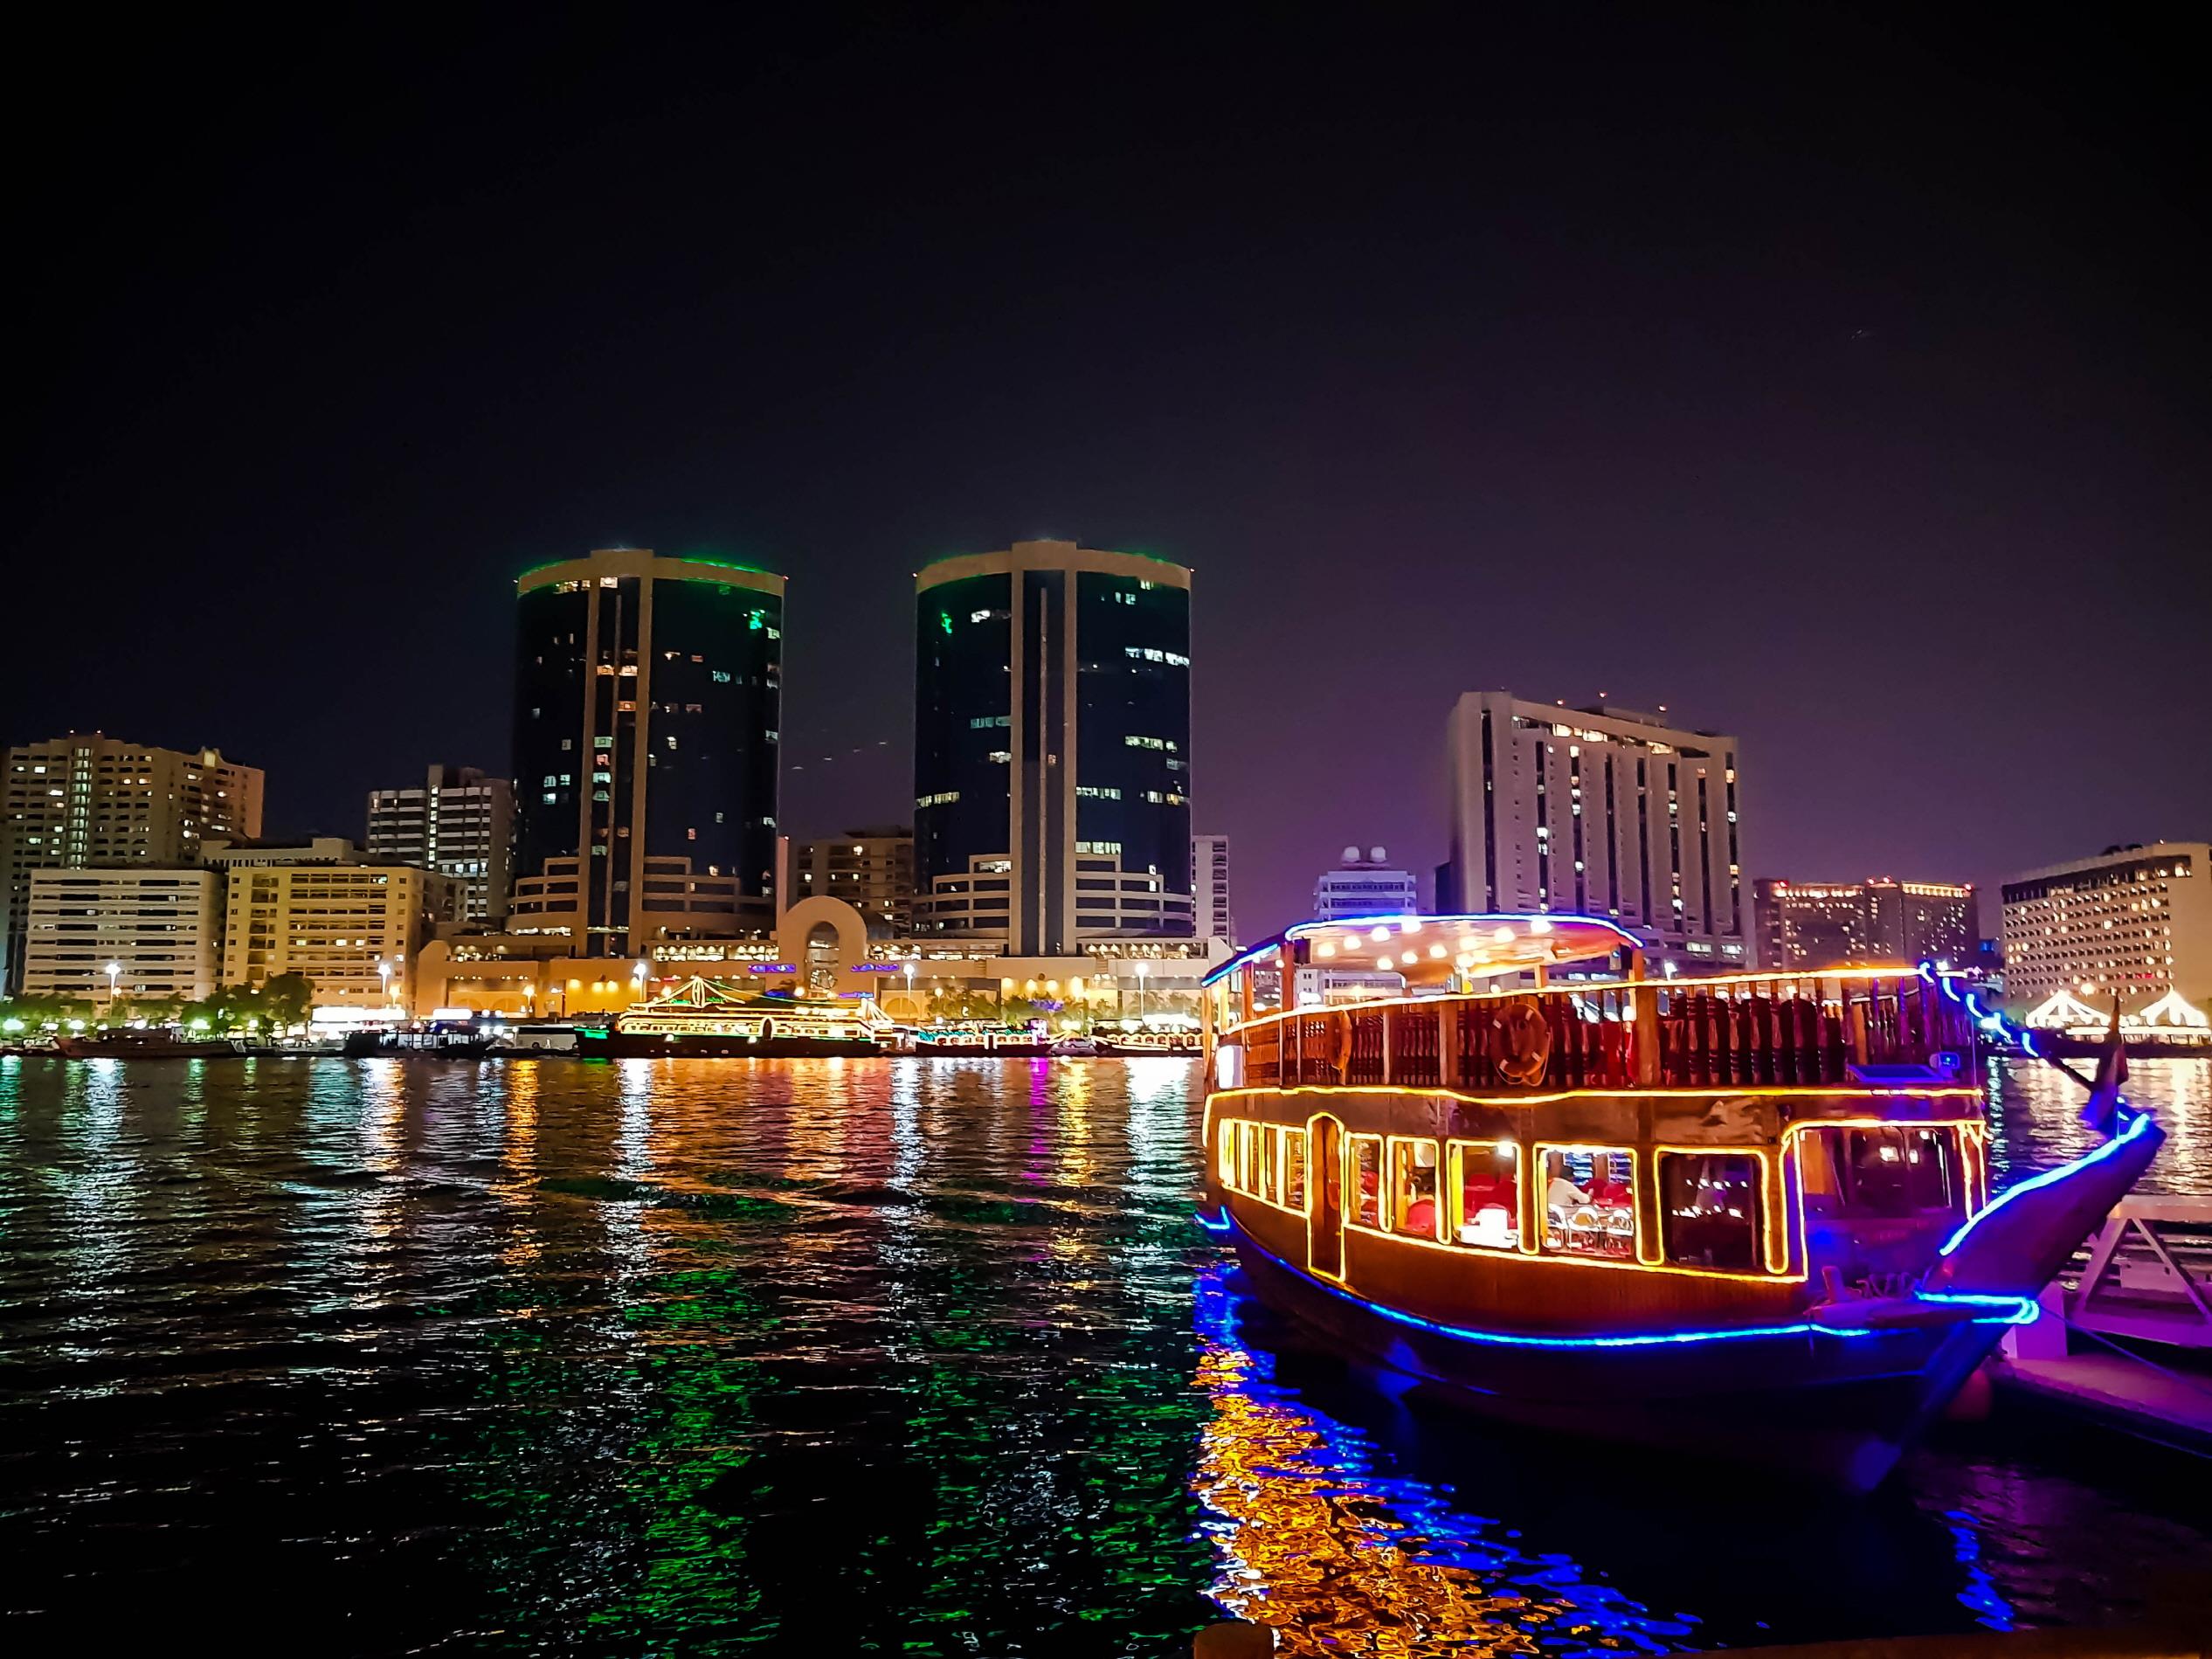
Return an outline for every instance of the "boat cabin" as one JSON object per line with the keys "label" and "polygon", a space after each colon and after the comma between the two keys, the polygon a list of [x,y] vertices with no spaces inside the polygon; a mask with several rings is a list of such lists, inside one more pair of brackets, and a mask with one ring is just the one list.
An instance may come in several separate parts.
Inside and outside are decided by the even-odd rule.
{"label": "boat cabin", "polygon": [[1401,916],[1304,923],[1240,954],[1206,981],[1207,1176],[1223,1212],[1282,1262],[1398,1305],[1434,1304],[1441,1255],[1462,1261],[1494,1305],[1502,1298],[1531,1320],[1583,1324],[1622,1313],[1614,1272],[1570,1274],[1512,1295],[1491,1268],[1544,1263],[1734,1282],[1747,1289],[1692,1297],[1711,1307],[1790,1302],[1824,1267],[1862,1286],[1921,1262],[1987,1198],[1987,1149],[1969,1010],[1945,978],[1902,965],[1649,979],[1636,938],[1602,919],[1552,916]]}

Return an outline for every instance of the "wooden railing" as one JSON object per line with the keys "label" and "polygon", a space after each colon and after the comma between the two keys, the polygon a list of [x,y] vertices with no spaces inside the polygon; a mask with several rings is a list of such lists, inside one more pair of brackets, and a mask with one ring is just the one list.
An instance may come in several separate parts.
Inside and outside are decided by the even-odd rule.
{"label": "wooden railing", "polygon": [[1245,1079],[1260,1086],[1386,1085],[1483,1092],[1559,1089],[1845,1084],[1854,1065],[1925,1065],[1944,1052],[1970,1061],[1974,1032],[1964,1008],[1916,976],[1884,979],[1801,976],[1735,976],[1716,980],[1614,982],[1518,992],[1411,999],[1301,1010],[1254,1020],[1228,1036],[1245,1047]]}

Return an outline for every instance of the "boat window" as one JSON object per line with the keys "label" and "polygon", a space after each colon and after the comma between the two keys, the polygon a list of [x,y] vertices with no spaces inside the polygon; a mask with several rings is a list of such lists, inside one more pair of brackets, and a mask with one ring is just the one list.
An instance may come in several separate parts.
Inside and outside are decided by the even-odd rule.
{"label": "boat window", "polygon": [[1375,1136],[1354,1136],[1347,1137],[1357,1195],[1356,1222],[1367,1227],[1380,1227],[1381,1141]]}
{"label": "boat window", "polygon": [[1519,1244],[1518,1166],[1517,1148],[1510,1142],[1453,1143],[1448,1148],[1448,1190],[1454,1204],[1448,1222],[1448,1237],[1462,1244],[1483,1248],[1513,1249]]}
{"label": "boat window", "polygon": [[1438,1144],[1434,1140],[1392,1138],[1391,1227],[1393,1232],[1433,1240],[1439,1236],[1438,1196],[1440,1167]]}
{"label": "boat window", "polygon": [[1259,1197],[1270,1203],[1276,1201],[1278,1195],[1277,1179],[1280,1159],[1281,1133],[1279,1126],[1269,1124],[1262,1129],[1258,1192]]}
{"label": "boat window", "polygon": [[1763,1165],[1759,1157],[1740,1153],[1662,1153],[1658,1164],[1666,1259],[1676,1264],[1755,1272],[1760,1268]]}
{"label": "boat window", "polygon": [[1248,1121],[1240,1124],[1239,1177],[1237,1185],[1241,1191],[1249,1193],[1256,1190],[1257,1137],[1258,1124]]}
{"label": "boat window", "polygon": [[1548,1253],[1630,1260],[1635,1258],[1634,1158],[1626,1148],[1568,1147],[1546,1149],[1542,1160],[1545,1224],[1545,1247]]}
{"label": "boat window", "polygon": [[1218,1179],[1223,1185],[1234,1187],[1236,1184],[1235,1156],[1241,1124],[1234,1121],[1220,1125],[1217,1152]]}
{"label": "boat window", "polygon": [[1904,1218],[1931,1212],[1958,1213],[1962,1189],[1956,1154],[1955,1131],[1948,1126],[1897,1125],[1820,1130],[1805,1135],[1801,1148],[1800,1172],[1808,1213],[1843,1217]]}
{"label": "boat window", "polygon": [[1283,1132],[1285,1146],[1285,1159],[1283,1185],[1283,1203],[1290,1208],[1303,1213],[1307,1207],[1306,1181],[1308,1131],[1298,1129],[1286,1129]]}

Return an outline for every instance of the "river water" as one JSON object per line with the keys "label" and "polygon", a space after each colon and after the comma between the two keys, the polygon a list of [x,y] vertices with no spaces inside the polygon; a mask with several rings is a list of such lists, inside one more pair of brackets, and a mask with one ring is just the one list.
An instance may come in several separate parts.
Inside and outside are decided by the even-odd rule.
{"label": "river water", "polygon": [[[1388,1378],[1339,1365],[1242,1299],[1222,1251],[1192,1224],[1198,1072],[1189,1061],[462,1062],[315,1060],[119,1063],[0,1061],[0,1625],[12,1653],[215,1639],[238,1651],[1170,1656],[1224,1607],[1276,1627],[1292,1653],[1569,1655],[2134,1618],[2165,1578],[2212,1563],[2212,1490],[2202,1465],[2026,1422],[1950,1429],[1870,1501],[1813,1500],[1741,1476],[1493,1430],[1399,1398]],[[2082,1146],[2064,1079],[2001,1066],[1993,1072],[2003,1167],[2015,1178]],[[2212,1067],[2142,1064],[2133,1089],[2174,1128],[2156,1185],[2212,1192]]]}

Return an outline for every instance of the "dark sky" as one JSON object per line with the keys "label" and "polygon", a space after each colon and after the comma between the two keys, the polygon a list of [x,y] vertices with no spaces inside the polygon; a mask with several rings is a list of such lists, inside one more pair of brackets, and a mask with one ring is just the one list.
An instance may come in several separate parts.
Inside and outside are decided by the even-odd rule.
{"label": "dark sky", "polygon": [[1381,842],[1424,873],[1442,853],[1441,729],[1461,689],[1654,707],[1744,739],[1747,859],[1753,874],[1996,878],[2115,841],[2212,834],[2205,183],[2195,52],[2150,10],[1675,10],[1003,11],[810,13],[796,23],[598,7],[287,18],[262,10],[145,26],[127,11],[14,39],[15,446],[0,738],[86,728],[225,751],[267,769],[272,828],[360,831],[360,795],[439,758],[506,768],[511,578],[528,563],[614,543],[751,555],[791,577],[784,825],[803,834],[909,815],[909,573],[926,557],[1045,534],[1168,556],[1196,567],[1197,826],[1234,836],[1247,936],[1303,916],[1313,876],[1345,842]]}

